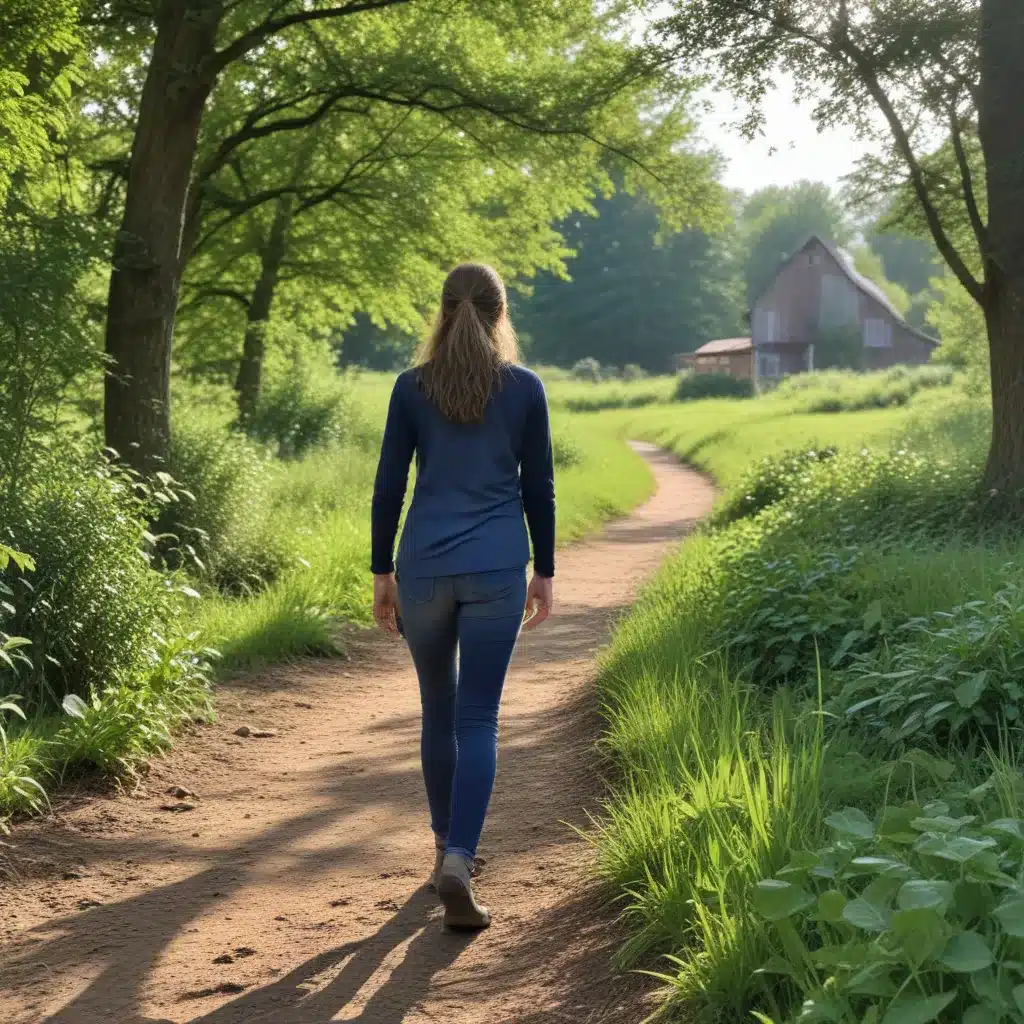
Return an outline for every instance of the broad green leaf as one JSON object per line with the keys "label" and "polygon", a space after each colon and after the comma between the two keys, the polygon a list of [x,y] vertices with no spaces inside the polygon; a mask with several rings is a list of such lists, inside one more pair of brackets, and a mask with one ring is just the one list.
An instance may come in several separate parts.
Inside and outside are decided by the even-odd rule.
{"label": "broad green leaf", "polygon": [[869,996],[879,998],[891,998],[897,994],[899,989],[891,977],[892,967],[888,964],[876,961],[865,966],[855,973],[847,982],[845,988],[849,993],[861,996]]}
{"label": "broad green leaf", "polygon": [[952,937],[942,956],[941,961],[949,969],[958,973],[973,973],[991,966],[994,960],[992,952],[984,938],[976,931],[965,931]]}
{"label": "broad green leaf", "polygon": [[982,883],[969,881],[956,884],[954,903],[956,912],[963,920],[982,919],[988,916],[994,912],[997,900],[997,894],[989,882]]}
{"label": "broad green leaf", "polygon": [[889,907],[901,886],[901,877],[894,873],[887,873],[876,876],[860,895],[862,899],[879,907]]}
{"label": "broad green leaf", "polygon": [[960,818],[954,818],[947,815],[915,818],[911,823],[912,827],[921,832],[936,832],[946,834],[956,833],[976,820],[975,816],[967,816]]}
{"label": "broad green leaf", "polygon": [[828,890],[820,895],[818,899],[818,907],[819,915],[822,919],[831,923],[837,923],[842,920],[843,910],[846,906],[847,900],[843,893],[837,890]]}
{"label": "broad green leaf", "polygon": [[992,1024],[993,1014],[991,1009],[981,1004],[975,1004],[967,1009],[962,1018],[961,1024]]}
{"label": "broad green leaf", "polygon": [[911,822],[921,815],[921,809],[914,805],[902,807],[886,807],[882,813],[878,830],[880,835],[884,836],[891,841],[903,844],[916,842],[919,837],[917,833],[912,830]]}
{"label": "broad green leaf", "polygon": [[1006,997],[1010,994],[1005,988],[1003,982],[1010,979],[1000,979],[994,970],[988,969],[974,973],[969,976],[970,988],[974,995],[982,1001],[987,1003],[990,1015],[989,1020],[998,1019],[999,1013],[993,1013],[993,1007],[1010,1012],[1012,1006]]}
{"label": "broad green leaf", "polygon": [[987,823],[984,829],[986,832],[1009,836],[1024,841],[1024,831],[1022,831],[1020,819],[1000,819]]}
{"label": "broad green leaf", "polygon": [[848,923],[864,931],[875,933],[885,931],[890,925],[892,916],[889,911],[866,900],[858,898],[849,902],[843,909],[842,916]]}
{"label": "broad green leaf", "polygon": [[994,911],[994,915],[998,920],[1004,932],[1015,937],[1024,937],[1024,899],[1019,895],[1014,895],[1002,902]]}
{"label": "broad green leaf", "polygon": [[758,912],[769,921],[778,921],[783,920],[813,905],[815,899],[804,888],[787,882],[775,879],[768,879],[758,883],[754,896],[754,904]]}
{"label": "broad green leaf", "polygon": [[1015,1003],[1018,1009],[1021,1013],[1024,1013],[1024,984],[1015,987],[1012,994]]}
{"label": "broad green leaf", "polygon": [[905,883],[899,891],[897,899],[900,909],[906,910],[932,908],[943,911],[952,903],[954,892],[952,884],[943,880],[913,880]]}
{"label": "broad green leaf", "polygon": [[954,695],[958,703],[965,708],[971,708],[975,706],[988,687],[988,671],[980,671],[959,686],[954,691]]}
{"label": "broad green leaf", "polygon": [[939,1015],[956,997],[956,991],[932,996],[918,996],[902,997],[891,1004],[882,1019],[882,1024],[928,1024],[936,1019]]}
{"label": "broad green leaf", "polygon": [[876,600],[869,605],[864,614],[863,619],[863,625],[866,630],[870,630],[879,624],[882,619],[882,601]]}
{"label": "broad green leaf", "polygon": [[894,858],[874,856],[856,857],[851,862],[851,866],[869,873],[910,873],[908,867],[902,862]]}
{"label": "broad green leaf", "polygon": [[896,911],[892,917],[892,931],[899,939],[905,958],[915,967],[919,967],[927,961],[939,955],[948,944],[950,937],[950,928],[935,908],[922,908],[918,909]]}
{"label": "broad green leaf", "polygon": [[871,821],[859,808],[847,808],[842,811],[833,813],[826,818],[825,822],[829,827],[843,835],[850,835],[865,839],[872,838],[875,834],[875,828]]}
{"label": "broad green leaf", "polygon": [[976,839],[964,836],[946,836],[924,835],[917,845],[918,852],[963,864],[996,846],[995,842],[992,838]]}

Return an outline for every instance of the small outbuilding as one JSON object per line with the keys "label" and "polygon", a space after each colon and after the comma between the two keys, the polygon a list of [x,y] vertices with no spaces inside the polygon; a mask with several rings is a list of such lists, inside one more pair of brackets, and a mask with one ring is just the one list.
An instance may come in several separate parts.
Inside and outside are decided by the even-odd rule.
{"label": "small outbuilding", "polygon": [[744,380],[753,380],[755,376],[754,346],[750,337],[714,340],[697,349],[692,356],[692,370],[698,374],[717,374]]}

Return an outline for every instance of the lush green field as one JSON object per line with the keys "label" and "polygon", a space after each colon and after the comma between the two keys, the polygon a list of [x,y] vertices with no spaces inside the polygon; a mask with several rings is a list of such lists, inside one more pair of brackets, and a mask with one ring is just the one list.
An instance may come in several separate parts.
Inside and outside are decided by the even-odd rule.
{"label": "lush green field", "polygon": [[887,410],[822,414],[799,412],[795,394],[600,414],[606,428],[666,444],[717,476],[725,490],[712,524],[667,564],[621,629],[603,662],[600,686],[608,725],[604,741],[617,780],[597,840],[601,876],[620,890],[632,937],[620,953],[620,965],[652,970],[666,981],[669,1018],[690,1021],[833,1021],[841,1024],[1024,1020],[1021,907],[1024,896],[1024,756],[1018,725],[1024,700],[1024,541],[990,515],[975,486],[987,432],[984,405],[945,385]]}

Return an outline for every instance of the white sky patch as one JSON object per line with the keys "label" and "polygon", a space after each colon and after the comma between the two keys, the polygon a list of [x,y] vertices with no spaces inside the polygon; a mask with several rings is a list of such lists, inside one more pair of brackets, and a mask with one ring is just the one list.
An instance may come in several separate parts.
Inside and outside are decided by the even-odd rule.
{"label": "white sky patch", "polygon": [[[746,110],[727,92],[709,90],[700,96],[713,104],[711,112],[700,116],[698,128],[701,141],[719,151],[728,162],[723,178],[725,186],[749,193],[769,185],[785,186],[801,180],[821,181],[834,187],[853,170],[857,160],[866,153],[865,143],[856,139],[852,129],[840,127],[820,134],[810,115],[810,106],[794,103],[792,80],[781,73],[777,78],[778,88],[764,99],[765,122],[762,136],[748,141],[734,126]],[[627,22],[627,34],[639,42],[647,26],[672,12],[672,4],[666,2],[647,11],[646,17],[635,16]]]}
{"label": "white sky patch", "polygon": [[795,104],[788,82],[780,77],[779,87],[764,99],[765,122],[761,136],[751,140],[746,139],[734,126],[745,110],[728,93],[711,91],[704,95],[712,105],[712,111],[701,118],[699,129],[702,140],[722,153],[727,162],[723,180],[727,187],[738,189],[748,193],[770,185],[785,186],[804,179],[823,182],[834,187],[840,184],[840,179],[851,172],[859,159],[868,152],[867,143],[856,138],[852,129],[840,127],[820,133],[810,114],[809,106]]}

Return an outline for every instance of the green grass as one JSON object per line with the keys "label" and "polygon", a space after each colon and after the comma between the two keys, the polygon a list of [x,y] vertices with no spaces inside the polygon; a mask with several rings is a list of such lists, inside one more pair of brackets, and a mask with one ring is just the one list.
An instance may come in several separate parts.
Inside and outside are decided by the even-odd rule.
{"label": "green grass", "polygon": [[558,378],[548,380],[541,371],[551,409],[580,413],[622,408],[634,408],[670,402],[675,385],[674,378],[661,378],[643,379],[631,382],[619,381],[590,382]]}
{"label": "green grass", "polygon": [[[784,470],[784,486],[756,516],[718,518],[667,563],[620,628],[602,662],[600,681],[612,790],[595,834],[599,874],[618,894],[631,933],[619,956],[620,966],[651,971],[666,984],[666,1018],[723,1024],[761,1014],[777,1024],[797,1022],[803,1000],[822,1001],[825,983],[846,1000],[838,1016],[809,1017],[848,1024],[886,1019],[893,993],[865,994],[840,970],[807,967],[807,949],[838,941],[804,913],[776,925],[761,913],[759,882],[785,877],[833,837],[830,814],[852,805],[871,819],[905,801],[946,800],[953,814],[1007,815],[1006,779],[1016,779],[1023,745],[1015,721],[987,736],[968,720],[964,742],[919,728],[912,744],[883,741],[876,726],[864,732],[837,702],[855,659],[908,651],[901,664],[970,666],[981,653],[953,635],[932,656],[925,629],[907,633],[904,625],[970,605],[967,621],[981,641],[985,610],[1007,608],[996,595],[1019,586],[1024,544],[1020,534],[983,526],[970,505],[971,484],[985,450],[988,426],[984,404],[942,384],[885,409],[810,414],[798,389],[747,401],[708,401],[605,412],[591,419],[595,429],[663,444],[716,477],[727,493],[720,507],[736,509],[756,465],[785,451],[835,446],[840,457]],[[986,647],[1008,716],[1024,713],[1014,705],[1017,635],[994,624]],[[974,1000],[962,977],[935,967],[924,993],[956,986],[956,1015]],[[845,567],[833,575],[818,569],[830,559]],[[789,977],[761,969],[788,963]],[[920,1017],[950,1024],[960,1015]],[[942,691],[942,680],[928,679],[932,691]]]}

